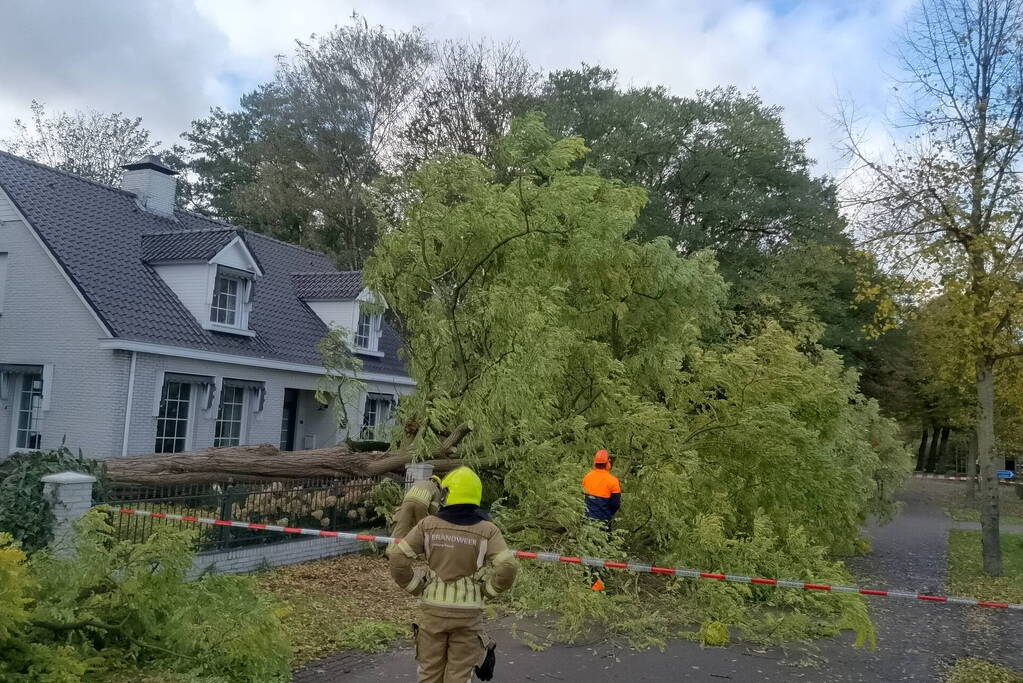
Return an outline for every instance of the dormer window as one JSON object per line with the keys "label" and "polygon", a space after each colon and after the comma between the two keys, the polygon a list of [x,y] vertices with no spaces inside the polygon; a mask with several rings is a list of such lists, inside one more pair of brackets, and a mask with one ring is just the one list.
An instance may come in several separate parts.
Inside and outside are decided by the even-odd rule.
{"label": "dormer window", "polygon": [[382,315],[369,312],[364,306],[360,306],[358,317],[352,339],[356,351],[370,352],[374,354],[378,353],[378,349],[382,322]]}
{"label": "dormer window", "polygon": [[241,316],[239,305],[241,300],[240,293],[244,286],[242,279],[223,275],[217,275],[210,315],[211,322],[234,327],[238,325],[237,321]]}
{"label": "dormer window", "polygon": [[214,278],[210,286],[208,321],[203,326],[209,330],[237,334],[250,335],[254,334],[248,329],[248,320],[254,283],[252,274],[224,266],[215,266]]}
{"label": "dormer window", "polygon": [[216,332],[251,337],[256,336],[256,332],[249,329],[249,317],[253,302],[253,293],[258,281],[263,275],[262,269],[240,233],[233,229],[206,231],[161,233],[142,235],[143,260],[155,270],[204,329]]}
{"label": "dormer window", "polygon": [[371,344],[373,324],[373,316],[360,308],[359,317],[354,338],[354,346],[364,349],[369,349]]}

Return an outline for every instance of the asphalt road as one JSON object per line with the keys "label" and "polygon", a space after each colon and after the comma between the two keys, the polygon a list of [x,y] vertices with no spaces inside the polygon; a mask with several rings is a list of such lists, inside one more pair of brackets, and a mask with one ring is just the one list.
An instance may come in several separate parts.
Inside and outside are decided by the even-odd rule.
{"label": "asphalt road", "polygon": [[[588,683],[620,681],[846,681],[935,681],[959,658],[972,655],[1023,671],[1023,614],[885,598],[868,598],[870,611],[878,631],[878,649],[871,651],[853,648],[849,633],[812,644],[781,648],[759,648],[740,643],[721,648],[703,648],[689,641],[671,641],[664,651],[619,649],[605,644],[581,646],[554,646],[537,653],[511,636],[508,622],[493,630],[499,641],[499,662],[494,681],[582,681]],[[941,489],[950,483],[913,480],[902,494],[904,509],[891,524],[867,528],[873,552],[847,563],[862,586],[944,594],[947,535],[953,525],[940,506]],[[341,653],[313,663],[295,675],[294,683],[415,681],[415,666],[410,648],[379,654]],[[530,624],[519,624],[528,631]]]}

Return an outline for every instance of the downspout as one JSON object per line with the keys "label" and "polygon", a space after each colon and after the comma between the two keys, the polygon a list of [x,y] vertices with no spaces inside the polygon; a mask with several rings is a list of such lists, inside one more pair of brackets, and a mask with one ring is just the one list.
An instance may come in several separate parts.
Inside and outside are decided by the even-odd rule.
{"label": "downspout", "polygon": [[124,423],[123,430],[121,456],[127,456],[128,448],[131,416],[136,370],[137,352],[131,350],[131,356],[127,395],[126,398]]}

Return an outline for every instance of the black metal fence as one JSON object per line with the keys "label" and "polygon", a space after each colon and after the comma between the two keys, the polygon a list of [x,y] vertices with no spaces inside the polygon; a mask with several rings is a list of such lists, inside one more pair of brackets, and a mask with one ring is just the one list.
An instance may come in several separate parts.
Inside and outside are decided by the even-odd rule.
{"label": "black metal fence", "polygon": [[[380,490],[374,490],[389,477],[353,478],[312,479],[265,483],[186,484],[163,487],[114,487],[106,494],[104,503],[116,507],[257,523],[338,531],[371,528],[385,523],[380,509],[387,503]],[[141,516],[112,513],[117,538],[142,542],[157,528],[168,525],[197,530],[197,548],[199,552],[297,540],[309,537],[222,526],[198,526],[182,522]]]}

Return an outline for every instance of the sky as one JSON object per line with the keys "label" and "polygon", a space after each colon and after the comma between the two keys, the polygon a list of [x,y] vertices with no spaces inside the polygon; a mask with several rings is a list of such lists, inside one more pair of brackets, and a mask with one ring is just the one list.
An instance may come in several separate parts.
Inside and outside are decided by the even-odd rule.
{"label": "sky", "polygon": [[26,117],[33,98],[52,110],[96,109],[140,116],[158,140],[168,145],[213,106],[235,109],[240,95],[272,77],[276,55],[293,53],[294,41],[347,22],[354,10],[371,22],[395,29],[421,28],[436,39],[489,39],[517,42],[534,65],[543,70],[574,67],[583,62],[616,68],[624,85],[664,85],[678,96],[717,86],[734,85],[745,91],[756,89],[768,104],[781,106],[789,136],[805,139],[820,172],[837,173],[844,167],[832,118],[840,100],[854,103],[870,136],[879,137],[886,103],[890,100],[894,44],[915,0],[569,0],[490,2],[478,0],[75,0],[0,1],[0,136],[12,134],[14,117]]}

